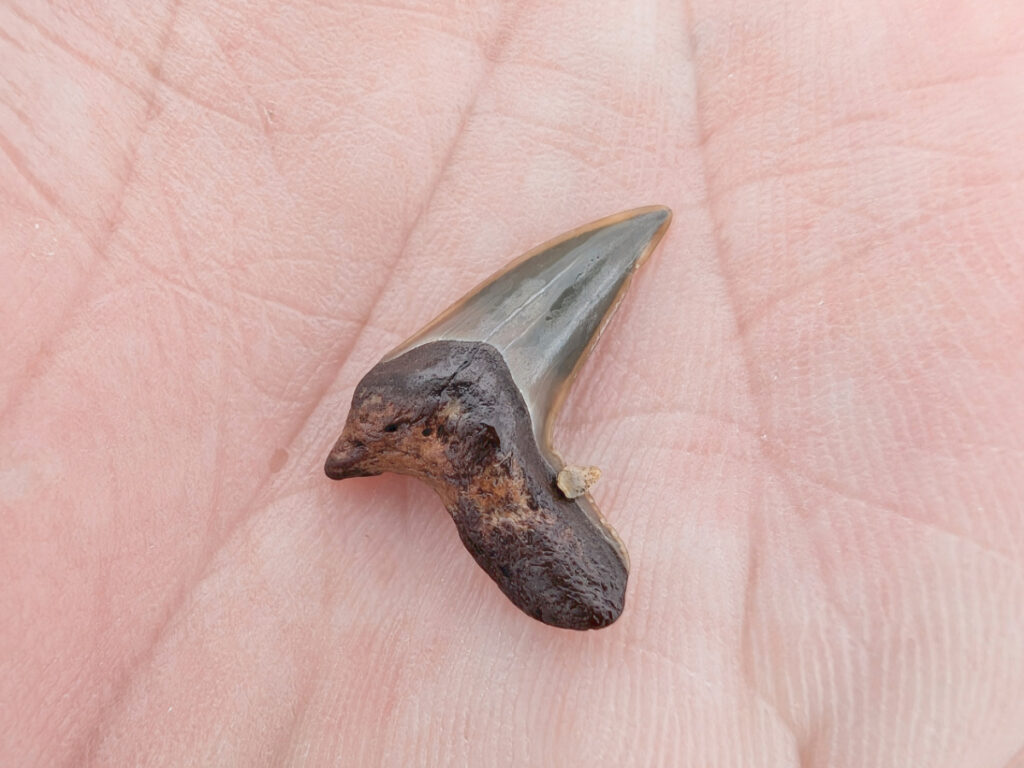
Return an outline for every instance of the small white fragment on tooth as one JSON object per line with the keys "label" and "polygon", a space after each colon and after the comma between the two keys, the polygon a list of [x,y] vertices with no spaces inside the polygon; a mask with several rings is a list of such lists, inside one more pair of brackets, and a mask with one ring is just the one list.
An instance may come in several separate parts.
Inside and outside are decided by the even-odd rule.
{"label": "small white fragment on tooth", "polygon": [[556,483],[566,498],[574,499],[586,493],[601,477],[601,471],[598,467],[588,466],[568,465],[559,472],[556,479]]}

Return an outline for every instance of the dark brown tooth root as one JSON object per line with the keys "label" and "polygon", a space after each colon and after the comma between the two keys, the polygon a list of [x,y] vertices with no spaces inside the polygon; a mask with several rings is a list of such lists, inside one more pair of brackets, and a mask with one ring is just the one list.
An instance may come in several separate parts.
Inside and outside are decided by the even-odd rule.
{"label": "dark brown tooth root", "polygon": [[358,385],[344,430],[325,465],[327,475],[336,479],[389,471],[424,478],[442,498],[467,549],[507,596],[524,612],[550,625],[575,629],[599,628],[614,622],[623,609],[628,568],[616,537],[582,506],[584,499],[568,498],[556,485],[557,470],[541,454],[527,407],[500,352],[485,342],[437,341],[422,345],[372,368]]}

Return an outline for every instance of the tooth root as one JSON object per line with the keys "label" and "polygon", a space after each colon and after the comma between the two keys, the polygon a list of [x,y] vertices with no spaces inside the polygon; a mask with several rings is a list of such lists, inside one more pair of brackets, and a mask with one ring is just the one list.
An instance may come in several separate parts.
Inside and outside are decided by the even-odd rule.
{"label": "tooth root", "polygon": [[[421,345],[370,370],[358,385],[348,422],[333,454],[342,467],[352,457],[351,440],[359,423],[381,438],[366,445],[374,467],[427,480],[443,500],[467,549],[515,605],[531,616],[554,626],[582,630],[607,626],[620,616],[624,603],[629,564],[623,546],[586,498],[568,499],[556,487],[556,472],[538,447],[525,402],[499,350],[485,343],[441,341]],[[381,429],[394,422],[395,414],[416,414],[415,419],[386,433]]]}
{"label": "tooth root", "polygon": [[339,480],[354,477],[369,476],[377,473],[367,470],[362,463],[367,453],[366,447],[341,438],[332,450],[325,464],[325,473],[332,479]]}

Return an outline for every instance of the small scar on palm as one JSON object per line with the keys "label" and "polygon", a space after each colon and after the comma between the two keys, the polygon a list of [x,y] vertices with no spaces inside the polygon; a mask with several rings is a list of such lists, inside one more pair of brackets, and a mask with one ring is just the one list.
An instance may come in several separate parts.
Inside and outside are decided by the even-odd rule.
{"label": "small scar on palm", "polygon": [[271,474],[276,473],[282,469],[286,463],[289,457],[288,451],[282,448],[277,448],[271,456],[269,460],[269,470]]}

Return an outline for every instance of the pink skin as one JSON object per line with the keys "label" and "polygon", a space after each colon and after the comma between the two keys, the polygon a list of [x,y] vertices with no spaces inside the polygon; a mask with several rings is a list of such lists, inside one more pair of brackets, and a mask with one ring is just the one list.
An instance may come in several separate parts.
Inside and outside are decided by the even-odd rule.
{"label": "pink skin", "polygon": [[[851,3],[666,1],[468,3],[92,2],[9,1],[0,6],[0,338],[0,762],[4,765],[311,765],[1022,766],[1024,758],[1024,7],[1018,0]],[[417,482],[391,476],[331,483],[321,471],[357,380],[385,351],[518,252],[591,219],[650,202],[674,208],[672,230],[637,279],[567,403],[556,437],[566,459],[605,470],[594,496],[631,550],[633,568],[625,615],[613,628],[586,634],[551,629],[521,615],[471,561],[434,494]]]}

